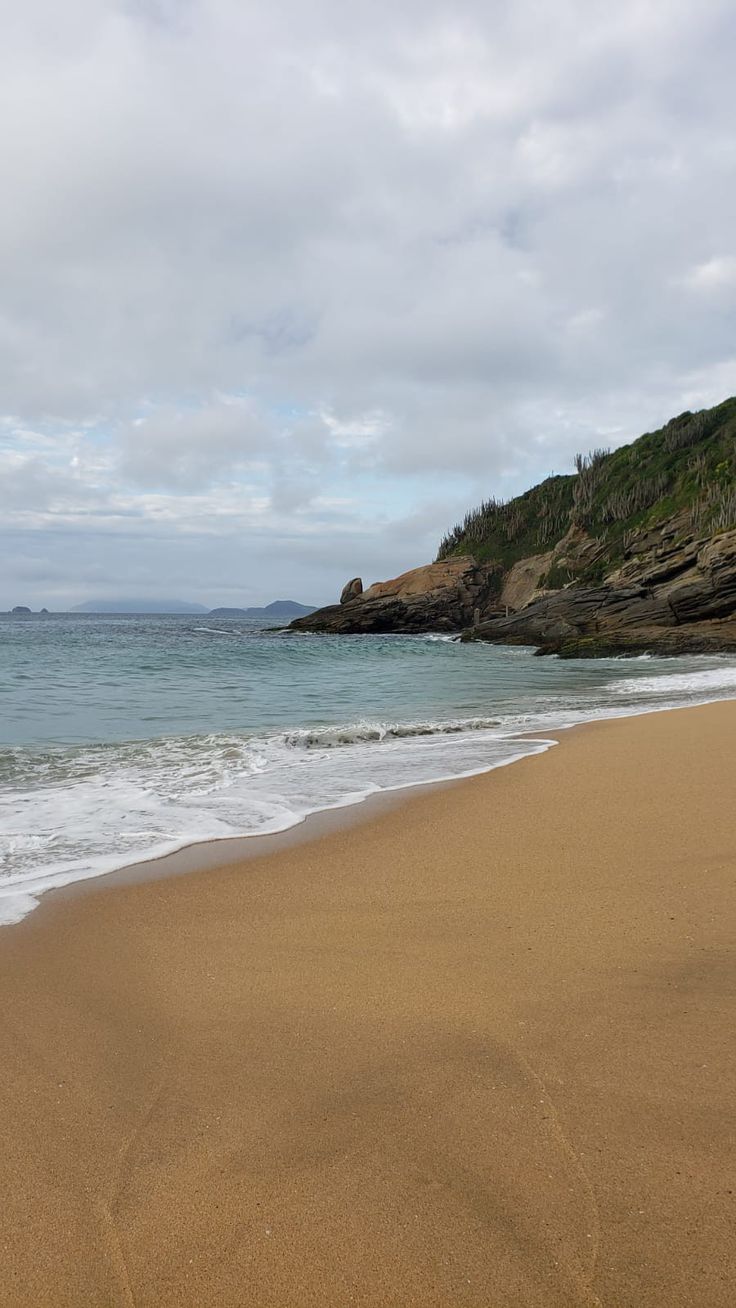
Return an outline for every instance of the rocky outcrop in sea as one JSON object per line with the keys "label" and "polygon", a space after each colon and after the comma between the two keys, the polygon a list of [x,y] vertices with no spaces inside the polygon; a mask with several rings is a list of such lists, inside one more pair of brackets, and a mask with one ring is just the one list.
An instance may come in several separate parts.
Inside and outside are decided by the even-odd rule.
{"label": "rocky outcrop in sea", "polygon": [[[623,565],[600,586],[569,585],[553,590],[538,587],[540,560],[532,557],[505,574],[498,564],[481,564],[471,556],[454,557],[407,572],[394,579],[359,590],[360,579],[352,579],[344,589],[342,602],[293,621],[292,630],[320,632],[459,632],[466,639],[535,647],[542,652],[578,657],[647,652],[678,653],[736,651],[736,530],[705,540],[682,534],[682,523],[675,518],[656,531],[631,538]],[[574,548],[585,551],[587,543],[579,538]]]}
{"label": "rocky outcrop in sea", "polygon": [[473,557],[455,557],[414,569],[388,581],[375,583],[363,591],[361,578],[353,578],[343,589],[340,603],[320,609],[291,623],[290,629],[302,631],[346,633],[364,632],[423,631],[458,632],[493,609],[493,597],[498,594],[500,572],[497,567],[480,566]]}

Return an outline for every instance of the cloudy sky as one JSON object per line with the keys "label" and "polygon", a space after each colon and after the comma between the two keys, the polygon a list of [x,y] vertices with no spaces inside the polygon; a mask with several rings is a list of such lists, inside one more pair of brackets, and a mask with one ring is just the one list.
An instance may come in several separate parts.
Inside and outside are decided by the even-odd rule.
{"label": "cloudy sky", "polygon": [[279,597],[328,602],[349,574],[372,580],[431,559],[444,529],[483,494],[512,495],[552,471],[568,471],[575,451],[622,443],[685,409],[711,404],[736,391],[736,119],[732,92],[736,15],[732,0],[503,0],[64,0],[0,0],[0,550],[0,608],[21,602],[58,609],[91,597],[174,596],[215,604],[261,603]]}

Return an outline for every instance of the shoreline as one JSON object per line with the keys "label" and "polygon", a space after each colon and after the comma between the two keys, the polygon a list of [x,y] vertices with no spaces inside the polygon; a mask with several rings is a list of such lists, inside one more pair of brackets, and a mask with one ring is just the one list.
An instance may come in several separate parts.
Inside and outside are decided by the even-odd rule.
{"label": "shoreline", "polygon": [[[226,868],[258,858],[265,858],[342,831],[347,831],[391,812],[420,795],[455,787],[528,759],[540,757],[559,743],[556,739],[520,735],[517,739],[539,742],[542,749],[516,754],[501,762],[479,771],[387,788],[356,800],[315,809],[284,829],[262,834],[244,835],[194,841],[169,852],[119,867],[107,873],[95,874],[43,891],[36,908],[30,911],[21,921],[35,913],[47,900],[58,896],[94,893],[94,889],[104,890],[105,885],[132,885],[152,879],[163,879]],[[573,731],[595,724],[587,722],[559,729],[559,733]],[[18,926],[20,922],[5,925]]]}
{"label": "shoreline", "polygon": [[727,1308],[735,1279],[732,1107],[736,1078],[732,1048],[735,845],[736,702],[720,701],[696,708],[595,722],[563,732],[559,749],[463,781],[396,793],[386,811],[341,810],[361,817],[243,862],[113,886],[110,876],[76,884],[106,893],[56,893],[12,931],[1,932],[0,1169],[6,1302],[14,1308],[85,1303],[297,1308],[303,1304],[463,1308]]}
{"label": "shoreline", "polygon": [[154,853],[102,872],[92,872],[35,893],[20,883],[16,892],[20,898],[27,893],[36,903],[13,921],[0,921],[0,931],[19,925],[38,910],[50,897],[92,893],[95,884],[132,884],[151,878],[183,875],[206,868],[218,868],[286,849],[329,832],[361,821],[360,812],[367,809],[366,820],[375,812],[388,811],[416,794],[465,782],[479,776],[485,776],[531,757],[541,756],[560,742],[558,737],[601,723],[664,713],[687,711],[712,704],[736,702],[734,696],[699,701],[686,705],[645,706],[552,728],[548,737],[536,732],[509,733],[509,739],[539,743],[540,749],[517,754],[484,768],[453,776],[442,776],[420,782],[392,786],[349,800],[311,810],[286,827],[268,832],[189,840],[163,853]]}

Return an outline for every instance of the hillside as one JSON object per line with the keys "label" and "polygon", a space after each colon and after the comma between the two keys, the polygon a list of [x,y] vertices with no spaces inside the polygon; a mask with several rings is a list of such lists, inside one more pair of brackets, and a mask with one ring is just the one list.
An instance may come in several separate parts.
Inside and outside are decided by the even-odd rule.
{"label": "hillside", "polygon": [[682,414],[664,427],[612,452],[599,449],[576,459],[576,473],[551,478],[507,503],[488,499],[442,539],[436,562],[363,590],[361,578],[353,578],[344,589],[341,602],[291,624],[299,630],[344,632],[462,630],[465,638],[536,646],[541,652],[586,656],[656,650],[662,653],[736,651],[736,397],[706,411]]}
{"label": "hillside", "polygon": [[551,553],[548,570],[538,578],[540,588],[556,589],[573,582],[595,586],[624,562],[636,535],[650,532],[676,516],[681,539],[692,533],[703,537],[736,526],[736,396],[711,409],[679,415],[662,428],[612,452],[599,449],[577,459],[577,473],[553,477],[506,503],[490,499],[472,511],[440,542],[437,560],[459,555],[472,555],[480,562],[498,564],[504,572],[523,559]]}

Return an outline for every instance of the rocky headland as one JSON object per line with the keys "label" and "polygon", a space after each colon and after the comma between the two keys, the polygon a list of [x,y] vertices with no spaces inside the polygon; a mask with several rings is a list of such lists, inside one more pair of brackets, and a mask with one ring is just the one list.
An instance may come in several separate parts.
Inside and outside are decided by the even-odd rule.
{"label": "rocky headland", "polygon": [[551,478],[506,504],[491,499],[469,513],[442,541],[436,562],[364,588],[359,576],[348,581],[338,603],[293,621],[293,630],[324,632],[452,631],[467,639],[536,647],[540,652],[575,657],[646,653],[736,652],[736,398],[708,411],[682,414],[665,427],[615,451],[599,450],[578,458],[574,475]]}

